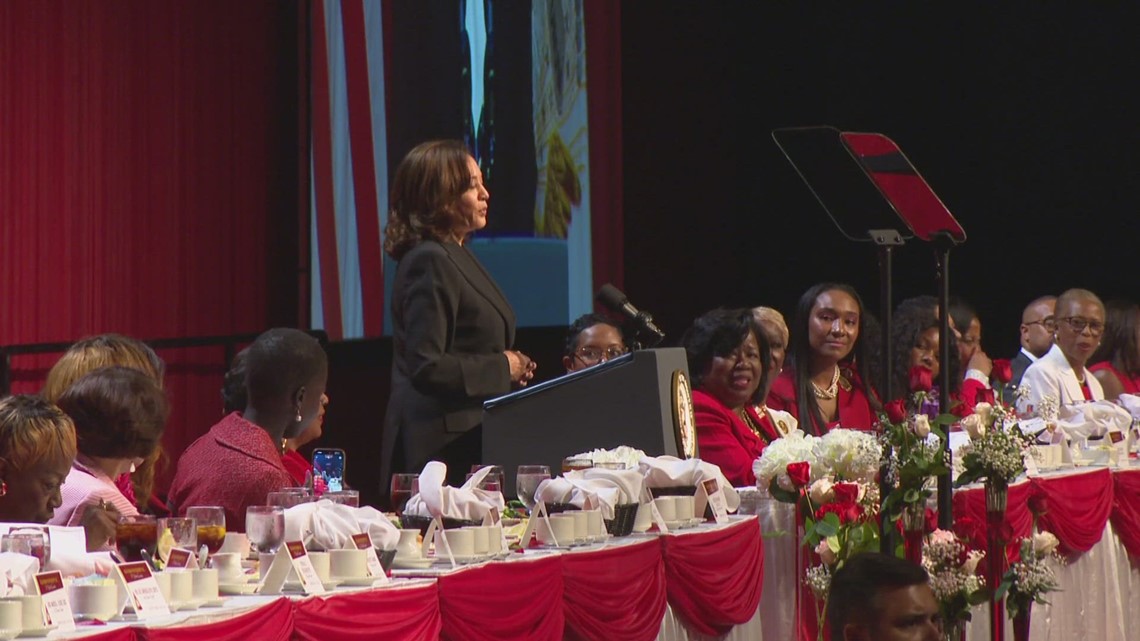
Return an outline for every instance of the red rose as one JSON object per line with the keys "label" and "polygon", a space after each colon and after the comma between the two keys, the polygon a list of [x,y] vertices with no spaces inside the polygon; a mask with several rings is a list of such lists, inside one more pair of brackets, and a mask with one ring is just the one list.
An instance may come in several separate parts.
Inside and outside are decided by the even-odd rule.
{"label": "red rose", "polygon": [[975,518],[966,516],[954,518],[953,529],[960,539],[964,541],[971,550],[985,550],[987,543],[987,530],[984,522]]}
{"label": "red rose", "polygon": [[910,368],[909,375],[909,384],[911,392],[920,392],[927,393],[931,391],[933,386],[933,380],[932,371],[926,367],[918,366]]}
{"label": "red rose", "polygon": [[830,503],[823,506],[816,511],[816,520],[822,520],[825,515],[829,513],[835,513],[839,519],[841,526],[859,520],[863,515],[864,511],[862,507],[856,504],[848,504]]}
{"label": "red rose", "polygon": [[906,412],[905,401],[902,399],[897,399],[887,404],[884,409],[890,422],[896,424],[900,424],[906,421]]}
{"label": "red rose", "polygon": [[1043,514],[1047,511],[1047,499],[1045,493],[1038,493],[1029,497],[1028,504],[1029,509],[1035,516],[1039,516]]}
{"label": "red rose", "polygon": [[841,482],[833,485],[832,488],[835,498],[835,502],[841,505],[851,505],[856,503],[858,499],[859,486],[857,484],[848,482]]}
{"label": "red rose", "polygon": [[992,366],[991,377],[1002,385],[1009,383],[1012,379],[1011,361],[1008,359],[993,359]]}
{"label": "red rose", "polygon": [[806,486],[810,481],[810,463],[801,461],[790,463],[785,467],[789,478],[795,487],[800,488]]}
{"label": "red rose", "polygon": [[933,510],[926,507],[924,516],[925,518],[925,530],[927,534],[933,533],[938,527],[938,522],[937,513]]}

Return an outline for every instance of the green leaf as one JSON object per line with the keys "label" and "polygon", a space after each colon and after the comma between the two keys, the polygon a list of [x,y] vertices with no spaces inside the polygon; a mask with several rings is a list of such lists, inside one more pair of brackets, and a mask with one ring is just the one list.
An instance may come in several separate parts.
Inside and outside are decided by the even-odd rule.
{"label": "green leaf", "polygon": [[904,502],[913,504],[919,501],[921,497],[919,491],[913,488],[907,490],[904,496]]}
{"label": "green leaf", "polygon": [[779,501],[789,503],[795,503],[798,501],[799,497],[798,493],[786,490],[785,490],[779,486],[776,477],[773,477],[769,484],[769,492],[772,497]]}
{"label": "green leaf", "polygon": [[[838,523],[831,523],[825,516],[825,519],[816,523],[815,530],[818,535],[822,538],[832,537],[837,535],[839,531]],[[834,514],[829,514],[826,516],[834,516]]]}

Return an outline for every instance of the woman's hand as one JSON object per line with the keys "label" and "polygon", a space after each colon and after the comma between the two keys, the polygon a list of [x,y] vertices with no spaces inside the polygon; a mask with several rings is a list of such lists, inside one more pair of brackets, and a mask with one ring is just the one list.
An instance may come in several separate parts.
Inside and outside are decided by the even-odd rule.
{"label": "woman's hand", "polygon": [[88,551],[96,551],[104,549],[109,541],[114,539],[120,515],[116,509],[104,501],[100,501],[98,505],[87,505],[81,520],[81,524],[85,531]]}
{"label": "woman's hand", "polygon": [[993,367],[992,361],[980,346],[973,352],[969,360],[967,370],[971,369],[978,370],[988,378],[991,375]]}
{"label": "woman's hand", "polygon": [[512,382],[524,387],[533,377],[533,373],[536,368],[536,363],[526,355],[520,352],[512,350],[507,350],[504,353],[508,360],[510,371],[510,378]]}

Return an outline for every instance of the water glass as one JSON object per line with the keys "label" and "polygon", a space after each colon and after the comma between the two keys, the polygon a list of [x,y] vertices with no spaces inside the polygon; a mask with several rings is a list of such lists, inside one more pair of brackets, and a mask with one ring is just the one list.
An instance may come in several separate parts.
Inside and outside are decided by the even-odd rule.
{"label": "water glass", "polygon": [[267,496],[267,503],[271,506],[279,506],[287,509],[300,504],[315,501],[312,495],[306,488],[289,488],[287,489],[269,492]]}
{"label": "water glass", "polygon": [[471,468],[470,472],[467,476],[468,480],[473,474],[486,467],[492,468],[486,475],[478,487],[488,491],[497,491],[501,492],[503,487],[505,478],[503,468],[498,465],[490,465],[474,464]]}
{"label": "water glass", "polygon": [[37,558],[41,568],[50,558],[50,539],[46,533],[38,529],[14,528],[8,533],[0,536],[0,551],[22,554]]}
{"label": "water glass", "polygon": [[278,549],[284,542],[285,528],[284,518],[285,508],[278,505],[270,505],[266,506],[248,506],[246,513],[246,534],[258,553],[276,553]]}
{"label": "water glass", "polygon": [[209,554],[217,553],[224,542],[226,531],[225,512],[221,506],[191,506],[186,509],[186,516],[195,519],[197,524],[197,539],[199,543],[205,545]]}
{"label": "water glass", "polygon": [[[197,554],[198,536],[198,528],[196,519],[192,517],[170,517],[158,519],[159,542],[168,544],[174,547],[191,551]],[[165,558],[169,556],[169,550],[165,550]],[[168,541],[167,536],[171,537]]]}
{"label": "water glass", "polygon": [[535,495],[537,488],[542,481],[551,478],[549,465],[520,465],[517,470],[516,477],[516,484],[517,496],[524,504],[528,510],[532,510],[536,504]]}
{"label": "water glass", "polygon": [[326,499],[334,503],[342,504],[354,507],[359,507],[359,492],[356,490],[343,490],[334,492],[327,492],[320,497]]}
{"label": "water glass", "polygon": [[414,473],[398,473],[392,475],[390,489],[390,501],[392,509],[398,516],[402,515],[405,505],[412,496],[419,493],[418,474]]}

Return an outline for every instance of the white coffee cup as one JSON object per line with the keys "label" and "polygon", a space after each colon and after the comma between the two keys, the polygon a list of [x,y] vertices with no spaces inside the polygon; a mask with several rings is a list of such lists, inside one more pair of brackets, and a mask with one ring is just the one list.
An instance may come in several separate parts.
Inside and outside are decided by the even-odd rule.
{"label": "white coffee cup", "polygon": [[421,556],[419,537],[420,533],[418,529],[399,529],[399,540],[397,546],[397,556],[403,558],[411,557],[418,558]]}
{"label": "white coffee cup", "polygon": [[589,536],[589,527],[588,522],[589,518],[586,512],[579,510],[565,512],[573,518],[574,528],[574,539],[579,542],[586,541]]}
{"label": "white coffee cup", "polygon": [[655,498],[654,502],[660,514],[665,521],[670,522],[677,520],[675,497],[669,496]]}
{"label": "white coffee cup", "polygon": [[645,532],[653,525],[652,513],[648,503],[643,503],[639,505],[635,518],[633,529],[634,532]]}
{"label": "white coffee cup", "polygon": [[191,570],[192,580],[192,591],[193,599],[197,600],[212,601],[217,599],[219,594],[218,587],[218,570],[211,568]]}
{"label": "white coffee cup", "polygon": [[488,554],[497,554],[501,552],[503,543],[502,527],[500,523],[499,525],[487,526],[488,534]]}
{"label": "white coffee cup", "polygon": [[437,558],[447,558],[447,549],[441,537],[446,537],[446,544],[450,546],[451,554],[458,557],[470,557],[474,555],[474,534],[470,530],[460,529],[451,529],[436,532],[435,547]]}
{"label": "white coffee cup", "polygon": [[677,496],[674,501],[675,505],[676,517],[679,521],[688,521],[695,517],[695,496]]}
{"label": "white coffee cup", "polygon": [[42,630],[47,627],[47,623],[45,619],[43,599],[38,595],[24,595],[7,598],[13,601],[17,601],[21,604],[22,610],[22,630]]}
{"label": "white coffee cup", "polygon": [[319,551],[313,551],[307,553],[318,577],[323,582],[327,582],[332,574],[331,569],[331,564],[332,552],[337,552],[340,550],[335,550],[331,552]]}
{"label": "white coffee cup", "polygon": [[536,530],[538,541],[543,544],[565,546],[573,542],[574,538],[574,518],[566,514],[549,515],[549,527],[544,519],[540,518]]}
{"label": "white coffee cup", "polygon": [[357,549],[339,549],[328,552],[330,563],[330,575],[335,578],[359,578],[367,576],[367,550]]}
{"label": "white coffee cup", "polygon": [[231,532],[227,531],[224,539],[218,553],[233,553],[238,554],[240,558],[245,558],[249,556],[251,546],[247,534],[239,532]]}
{"label": "white coffee cup", "polygon": [[606,534],[603,516],[600,509],[596,509],[585,512],[587,516],[587,529],[588,535],[592,538],[603,538]]}
{"label": "white coffee cup", "polygon": [[490,546],[489,535],[489,526],[469,526],[462,529],[470,529],[473,535],[473,547],[475,555],[488,555]]}
{"label": "white coffee cup", "polygon": [[220,552],[210,556],[210,562],[212,567],[218,570],[219,582],[232,582],[239,579],[242,574],[241,557],[237,552],[223,553]]}
{"label": "white coffee cup", "polygon": [[0,631],[13,632],[18,632],[24,629],[23,624],[23,604],[16,598],[6,598],[0,601]]}
{"label": "white coffee cup", "polygon": [[69,592],[72,608],[75,614],[103,621],[108,621],[119,613],[119,599],[117,587],[112,584],[74,584],[69,587]]}
{"label": "white coffee cup", "polygon": [[168,605],[173,604],[172,583],[170,572],[155,572],[153,576],[159,588],[164,600]]}
{"label": "white coffee cup", "polygon": [[170,593],[172,602],[180,604],[193,600],[193,578],[189,570],[171,570],[160,574],[170,575]]}

